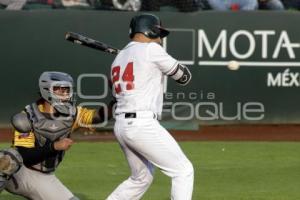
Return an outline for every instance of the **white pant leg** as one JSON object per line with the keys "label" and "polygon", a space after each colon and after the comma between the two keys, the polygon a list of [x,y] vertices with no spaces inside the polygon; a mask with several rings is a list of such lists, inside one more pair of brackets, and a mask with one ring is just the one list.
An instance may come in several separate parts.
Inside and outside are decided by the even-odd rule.
{"label": "white pant leg", "polygon": [[14,177],[18,185],[18,188],[15,188],[15,185],[11,179],[6,188],[10,192],[19,195],[24,196],[33,200],[69,200],[74,196],[58,179],[54,174],[46,174],[29,169],[24,166],[22,166],[20,170],[14,175]]}
{"label": "white pant leg", "polygon": [[106,200],[140,200],[143,195],[152,183],[154,170],[154,166],[142,156],[133,150],[128,147],[123,139],[122,135],[122,131],[118,131],[119,128],[116,124],[115,129],[115,134],[118,140],[128,162],[129,166],[131,170],[131,176],[126,180],[119,185],[109,196]]}
{"label": "white pant leg", "polygon": [[187,158],[177,143],[167,130],[162,127],[157,120],[151,119],[119,119],[116,123],[117,128],[115,130],[124,143],[132,149],[140,154],[156,166],[161,169],[161,171],[172,178],[172,185],[171,198],[174,200],[190,200],[192,197],[194,174],[193,166]]}

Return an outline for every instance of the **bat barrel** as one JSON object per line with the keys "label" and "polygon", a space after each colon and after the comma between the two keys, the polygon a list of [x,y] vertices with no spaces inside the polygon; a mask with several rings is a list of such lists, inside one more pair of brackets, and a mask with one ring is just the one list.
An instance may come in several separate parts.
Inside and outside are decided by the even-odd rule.
{"label": "bat barrel", "polygon": [[112,54],[118,54],[120,50],[116,48],[110,46],[106,44],[93,39],[82,35],[74,32],[67,32],[65,36],[65,39],[68,41],[81,45],[85,46],[102,51]]}

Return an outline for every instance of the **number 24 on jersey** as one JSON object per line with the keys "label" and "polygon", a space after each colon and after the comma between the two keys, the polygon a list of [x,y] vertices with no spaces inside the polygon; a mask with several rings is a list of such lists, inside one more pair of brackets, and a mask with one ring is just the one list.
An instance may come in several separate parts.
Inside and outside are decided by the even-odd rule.
{"label": "number 24 on jersey", "polygon": [[134,82],[133,67],[133,62],[129,62],[126,67],[121,78],[123,80],[120,80],[120,71],[121,67],[120,66],[116,66],[112,68],[112,73],[111,71],[112,77],[112,82],[115,87],[114,87],[116,94],[119,94],[122,90],[120,83],[123,82],[126,84],[126,90],[130,90],[134,89],[134,85],[133,80]]}

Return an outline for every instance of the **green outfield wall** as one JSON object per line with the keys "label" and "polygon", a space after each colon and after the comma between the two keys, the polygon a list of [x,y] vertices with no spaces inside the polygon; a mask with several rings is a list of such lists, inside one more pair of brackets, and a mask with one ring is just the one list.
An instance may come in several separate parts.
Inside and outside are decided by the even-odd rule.
{"label": "green outfield wall", "polygon": [[[158,14],[162,19],[165,26],[171,30],[170,37],[164,40],[164,46],[169,53],[191,68],[193,76],[192,83],[185,87],[179,87],[169,78],[166,84],[165,105],[164,110],[163,121],[166,127],[187,129],[196,128],[199,124],[223,124],[250,123],[257,124],[300,123],[300,117],[300,30],[298,26],[300,22],[300,12],[204,12],[190,13],[162,12]],[[21,110],[27,104],[38,98],[38,78],[41,72],[48,70],[64,71],[72,74],[76,81],[78,102],[87,105],[108,101],[109,92],[103,87],[105,78],[109,73],[110,65],[113,60],[114,56],[64,41],[64,34],[68,31],[79,32],[122,49],[128,42],[128,25],[130,20],[136,13],[126,12],[89,11],[71,10],[34,10],[16,12],[0,11],[0,63],[1,67],[0,78],[1,99],[0,124],[7,125],[12,114]],[[229,60],[240,61],[241,68],[236,71],[229,71],[226,66]]]}

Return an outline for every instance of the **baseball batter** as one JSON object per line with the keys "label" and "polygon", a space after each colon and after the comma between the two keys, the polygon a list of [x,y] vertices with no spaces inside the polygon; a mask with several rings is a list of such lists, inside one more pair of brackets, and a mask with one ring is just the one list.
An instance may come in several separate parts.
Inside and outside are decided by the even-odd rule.
{"label": "baseball batter", "polygon": [[190,200],[192,197],[194,174],[193,167],[173,137],[159,123],[157,119],[161,115],[163,102],[163,76],[168,75],[181,85],[187,85],[191,79],[191,74],[187,67],[181,64],[167,53],[161,46],[161,39],[169,34],[169,31],[161,27],[161,22],[159,18],[150,14],[142,14],[132,18],[130,25],[130,37],[132,41],[123,49],[120,52],[113,62],[111,69],[111,79],[113,83],[114,96],[117,98],[117,105],[115,113],[116,119],[114,128],[114,132],[127,159],[131,172],[131,176],[117,187],[109,196],[106,200],[136,200],[141,199],[143,195],[149,187],[153,179],[154,166],[158,167],[161,171],[172,179],[171,199],[176,200]]}
{"label": "baseball batter", "polygon": [[56,169],[64,157],[65,151],[69,149],[74,142],[70,137],[71,132],[80,127],[100,122],[104,120],[104,109],[100,108],[98,111],[74,106],[73,84],[73,80],[71,76],[65,73],[59,72],[45,72],[40,76],[39,83],[40,93],[41,97],[38,101],[26,106],[24,111],[13,116],[12,123],[15,129],[13,143],[13,148],[0,151],[0,193],[3,188],[10,192],[22,196],[32,200],[78,200],[59,180],[54,174]]}

